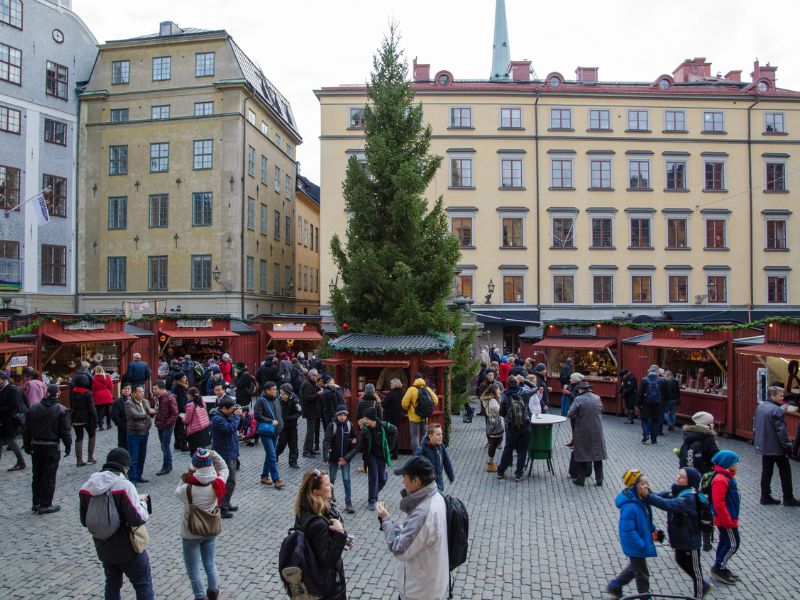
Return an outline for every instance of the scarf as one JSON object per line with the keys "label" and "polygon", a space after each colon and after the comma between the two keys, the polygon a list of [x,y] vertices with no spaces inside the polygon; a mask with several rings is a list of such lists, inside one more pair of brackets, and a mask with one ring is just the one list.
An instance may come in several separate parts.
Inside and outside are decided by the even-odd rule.
{"label": "scarf", "polygon": [[[212,483],[211,485],[216,495],[218,504],[221,502],[223,497],[226,493],[226,486],[225,481],[218,476]],[[199,486],[205,486],[209,485],[199,481],[193,473],[187,477],[187,483]]]}

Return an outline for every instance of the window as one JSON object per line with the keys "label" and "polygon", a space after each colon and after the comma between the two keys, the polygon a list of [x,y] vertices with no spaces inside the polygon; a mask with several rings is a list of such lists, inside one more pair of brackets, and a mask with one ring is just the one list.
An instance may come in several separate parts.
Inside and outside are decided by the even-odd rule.
{"label": "window", "polygon": [[574,303],[574,275],[558,275],[553,277],[553,303]]}
{"label": "window", "polygon": [[291,242],[292,224],[291,217],[287,215],[285,218],[285,242],[288,246]]}
{"label": "window", "polygon": [[644,110],[628,110],[628,131],[649,131],[649,118],[648,111]]}
{"label": "window", "polygon": [[195,290],[206,290],[211,289],[212,271],[211,263],[212,259],[212,255],[191,255],[191,288]]}
{"label": "window", "polygon": [[630,243],[630,248],[651,248],[651,218],[632,218],[630,221],[631,234]]}
{"label": "window", "polygon": [[279,166],[275,165],[274,170],[274,191],[280,194],[281,178],[281,170]]}
{"label": "window", "polygon": [[298,289],[298,290],[302,290],[303,272],[304,267],[298,264],[297,269],[297,281],[299,282]]}
{"label": "window", "polygon": [[550,114],[550,129],[572,129],[571,114],[571,109],[551,109]]}
{"label": "window", "polygon": [[249,177],[255,177],[255,159],[256,151],[252,146],[248,146],[247,157],[247,172]]}
{"label": "window", "polygon": [[596,217],[591,220],[592,226],[592,248],[613,248],[612,219],[608,217]]}
{"label": "window", "polygon": [[705,185],[704,189],[707,191],[724,191],[725,187],[724,174],[724,163],[720,162],[705,162]]}
{"label": "window", "polygon": [[213,140],[209,139],[205,140],[195,140],[193,143],[193,170],[205,170],[213,168]]}
{"label": "window", "polygon": [[16,241],[0,240],[0,278],[5,284],[8,291],[17,291],[21,288],[22,280],[22,262],[19,255],[20,243]]}
{"label": "window", "polygon": [[320,246],[319,239],[320,229],[318,226],[315,231],[315,248],[317,253],[319,253]]}
{"label": "window", "polygon": [[129,109],[126,108],[122,109],[110,109],[110,122],[115,123],[128,122],[129,118]]}
{"label": "window", "polygon": [[298,218],[297,223],[297,243],[298,245],[302,245],[303,241],[303,220],[302,218]]}
{"label": "window", "polygon": [[281,265],[278,263],[273,263],[273,293],[277,295],[281,293],[281,288],[280,269]]}
{"label": "window", "polygon": [[780,112],[765,112],[765,133],[785,133],[784,118],[784,113]]}
{"label": "window", "polygon": [[766,249],[773,250],[784,250],[788,248],[787,243],[787,221],[782,219],[768,219],[766,222]]}
{"label": "window", "polygon": [[43,176],[42,188],[49,191],[44,192],[44,196],[50,216],[67,217],[67,180],[66,178],[45,174]]}
{"label": "window", "polygon": [[709,132],[720,133],[724,132],[724,116],[722,112],[710,112],[704,112],[703,127],[703,132]]}
{"label": "window", "polygon": [[574,222],[573,218],[552,218],[552,246],[556,248],[574,248]]}
{"label": "window", "polygon": [[273,237],[277,241],[279,241],[281,237],[281,213],[278,211],[274,211]]}
{"label": "window", "polygon": [[128,171],[128,145],[122,145],[120,146],[109,146],[109,176],[126,175]]}
{"label": "window", "polygon": [[667,248],[669,249],[688,248],[688,220],[685,218],[667,218]]}
{"label": "window", "polygon": [[68,68],[51,61],[46,61],[46,94],[52,96],[62,99],[67,100],[68,96]]}
{"label": "window", "polygon": [[589,111],[589,128],[593,130],[611,130],[610,121],[610,110],[595,110],[593,109]]}
{"label": "window", "polygon": [[150,173],[164,172],[168,172],[169,168],[169,143],[150,143]]}
{"label": "window", "polygon": [[194,116],[205,116],[212,115],[214,110],[214,101],[204,101],[202,102],[194,102]]}
{"label": "window", "polygon": [[590,163],[591,188],[600,189],[611,189],[612,185],[611,174],[611,161],[606,159],[607,160],[591,160]]}
{"label": "window", "polygon": [[779,162],[766,163],[766,191],[782,192],[786,190],[785,179],[786,171],[786,167],[785,163]]}
{"label": "window", "polygon": [[292,179],[290,175],[286,173],[285,178],[284,193],[286,200],[291,199],[292,183]]}
{"label": "window", "polygon": [[15,208],[19,205],[20,187],[20,170],[16,168],[0,165],[0,208],[10,210]]}
{"label": "window", "polygon": [[251,197],[247,197],[247,202],[246,226],[248,230],[255,230],[255,199]]}
{"label": "window", "polygon": [[363,108],[349,108],[349,128],[358,129],[364,128],[365,123],[364,122],[363,114],[364,110]]}
{"label": "window", "polygon": [[631,280],[632,286],[632,303],[648,303],[652,302],[651,289],[651,276],[647,275],[634,275]]}
{"label": "window", "polygon": [[649,174],[650,163],[646,160],[631,160],[629,163],[629,173],[630,185],[629,189],[634,190],[645,190],[651,188]]}
{"label": "window", "polygon": [[215,52],[207,52],[205,53],[196,53],[195,58],[195,77],[213,76],[215,67]]}
{"label": "window", "polygon": [[261,132],[264,136],[268,136],[269,134],[269,127],[267,123],[263,121],[261,123]]}
{"label": "window", "polygon": [[269,184],[268,183],[268,158],[261,154],[260,169],[260,182],[265,185]]}
{"label": "window", "polygon": [[275,134],[274,141],[279,150],[281,146],[281,139],[280,135],[276,132]]}
{"label": "window", "polygon": [[22,54],[20,50],[2,43],[0,43],[0,80],[4,80],[21,86]]}
{"label": "window", "polygon": [[67,125],[64,123],[46,118],[44,126],[44,138],[46,142],[52,143],[64,146],[66,147]]}
{"label": "window", "polygon": [[524,277],[520,275],[515,275],[511,276],[507,275],[503,277],[503,303],[524,303]]}
{"label": "window", "polygon": [[126,257],[117,257],[109,256],[107,260],[108,273],[107,276],[107,291],[126,291]]}
{"label": "window", "polygon": [[205,226],[212,226],[212,213],[213,197],[212,192],[194,192],[192,195],[192,227]]}
{"label": "window", "polygon": [[501,108],[501,128],[522,128],[521,117],[521,108],[515,107],[510,107],[506,108]]}
{"label": "window", "polygon": [[250,291],[254,290],[254,275],[255,259],[251,256],[246,256],[246,289]]}
{"label": "window", "polygon": [[456,292],[457,296],[461,296],[472,299],[473,297],[473,275],[460,275],[456,277]]}
{"label": "window", "polygon": [[776,303],[787,303],[787,277],[784,275],[772,275],[767,277],[767,288],[768,286],[767,302],[771,304]]}
{"label": "window", "polygon": [[0,105],[0,131],[5,131],[19,134],[21,131],[21,111],[6,107]]}
{"label": "window", "polygon": [[268,291],[267,285],[268,279],[268,275],[267,262],[264,260],[260,260],[259,281],[259,291],[266,294]]}
{"label": "window", "polygon": [[[289,296],[292,288],[291,283],[292,275],[292,271],[291,267],[287,266],[284,269],[284,273],[285,277],[284,280],[286,287],[285,294]],[[296,287],[295,288],[299,287],[300,284],[298,280]]]}
{"label": "window", "polygon": [[66,286],[67,262],[67,250],[66,246],[51,245],[42,244],[41,249],[41,285]]}
{"label": "window", "polygon": [[171,57],[168,56],[164,57],[154,57],[152,60],[152,80],[155,81],[169,80],[171,77]]}
{"label": "window", "polygon": [[123,196],[117,197],[108,197],[108,230],[119,230],[127,228],[127,197]]}
{"label": "window", "polygon": [[260,234],[266,236],[268,235],[268,208],[266,204],[260,204]]}
{"label": "window", "polygon": [[455,158],[451,160],[451,179],[450,186],[454,188],[469,188],[473,186],[472,175],[472,159],[466,158]]}
{"label": "window", "polygon": [[151,119],[156,120],[165,119],[169,119],[171,116],[171,105],[160,105],[156,106],[151,106]]}
{"label": "window", "polygon": [[292,158],[292,146],[288,143],[286,143],[284,149],[285,154],[289,157]]}
{"label": "window", "polygon": [[553,159],[551,162],[551,187],[554,189],[573,189],[572,164],[572,160],[566,159]]}
{"label": "window", "polygon": [[507,248],[520,247],[524,247],[523,232],[523,222],[522,218],[502,218],[502,246]]}
{"label": "window", "polygon": [[472,128],[471,115],[471,107],[452,107],[450,110],[450,128]]}
{"label": "window", "polygon": [[708,303],[727,303],[727,277],[723,275],[709,275],[707,278]]}
{"label": "window", "polygon": [[[308,291],[308,268],[307,266],[303,266],[303,279],[302,277],[303,289],[304,291]],[[299,289],[299,285],[298,283],[298,287]]]}
{"label": "window", "polygon": [[459,239],[460,247],[465,248],[473,247],[473,218],[468,217],[451,218],[451,232]]}
{"label": "window", "polygon": [[686,162],[680,161],[666,161],[666,189],[680,191],[686,190]]}
{"label": "window", "polygon": [[723,249],[727,248],[726,237],[726,221],[723,219],[708,219],[705,221],[706,237],[706,249]]}
{"label": "window", "polygon": [[21,0],[0,0],[0,21],[18,29],[22,30],[23,20],[23,6]]}
{"label": "window", "polygon": [[688,276],[684,275],[670,275],[668,278],[668,301],[671,303],[688,303]]}
{"label": "window", "polygon": [[308,247],[309,229],[310,224],[308,222],[304,222],[303,227],[302,238],[304,247]]}
{"label": "window", "polygon": [[168,227],[168,218],[169,198],[168,194],[155,194],[148,197],[148,226],[151,228],[164,228]]}
{"label": "window", "polygon": [[593,303],[613,303],[613,276],[609,275],[595,275],[593,278]]}
{"label": "window", "polygon": [[665,111],[665,131],[672,131],[681,132],[686,131],[685,118],[685,111]]}
{"label": "window", "polygon": [[130,60],[123,60],[121,61],[112,61],[111,66],[112,70],[111,81],[112,85],[127,84],[130,82]]}
{"label": "window", "polygon": [[314,243],[315,241],[315,231],[314,233],[315,228],[313,224],[310,224],[309,227],[310,238],[309,241],[309,247],[311,251],[315,251]]}
{"label": "window", "polygon": [[147,256],[147,290],[167,290],[167,256]]}
{"label": "window", "polygon": [[518,159],[503,159],[501,162],[501,186],[504,188],[522,188],[522,160]]}
{"label": "window", "polygon": [[256,124],[256,114],[253,110],[249,109],[248,110],[247,117],[247,121],[253,125],[254,127]]}

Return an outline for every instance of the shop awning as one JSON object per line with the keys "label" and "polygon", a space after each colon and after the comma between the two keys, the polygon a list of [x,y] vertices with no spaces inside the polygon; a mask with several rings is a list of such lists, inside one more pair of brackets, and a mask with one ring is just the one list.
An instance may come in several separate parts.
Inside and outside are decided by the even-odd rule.
{"label": "shop awning", "polygon": [[432,368],[453,366],[453,360],[441,358],[433,358],[431,359],[424,359],[421,361],[422,365]]}
{"label": "shop awning", "polygon": [[616,339],[600,338],[565,338],[553,337],[547,338],[533,344],[532,347],[537,349],[546,348],[579,349],[602,351],[616,344]]}
{"label": "shop awning", "polygon": [[297,340],[318,341],[322,341],[322,336],[317,330],[291,331],[283,331],[269,330],[265,333],[273,340]]}
{"label": "shop awning", "polygon": [[124,332],[140,337],[151,337],[155,335],[152,331],[145,329],[126,323],[124,327]]}
{"label": "shop awning", "polygon": [[700,350],[709,349],[727,343],[726,340],[687,339],[675,339],[657,338],[641,342],[637,345],[644,347],[671,348],[694,350]]}
{"label": "shop awning", "polygon": [[258,333],[258,330],[252,327],[247,324],[240,321],[231,321],[231,330],[238,334],[242,335],[250,335]]}
{"label": "shop awning", "polygon": [[350,359],[343,357],[333,357],[329,358],[323,358],[322,363],[326,365],[343,365],[348,363]]}
{"label": "shop awning", "polygon": [[0,355],[11,354],[28,354],[33,352],[35,348],[35,344],[26,344],[10,342],[0,342]]}
{"label": "shop awning", "polygon": [[737,348],[737,352],[741,354],[764,356],[768,356],[781,357],[791,359],[800,359],[800,346],[766,343],[765,344],[751,345]]}
{"label": "shop awning", "polygon": [[174,339],[201,338],[230,338],[239,337],[238,334],[228,330],[200,329],[202,330],[169,330],[161,329],[160,333]]}
{"label": "shop awning", "polygon": [[407,360],[374,359],[357,359],[352,361],[352,367],[372,367],[409,368],[411,362]]}
{"label": "shop awning", "polygon": [[44,335],[62,344],[81,344],[119,342],[129,341],[132,342],[138,339],[135,335],[123,332],[97,331],[88,331],[84,332],[44,333]]}

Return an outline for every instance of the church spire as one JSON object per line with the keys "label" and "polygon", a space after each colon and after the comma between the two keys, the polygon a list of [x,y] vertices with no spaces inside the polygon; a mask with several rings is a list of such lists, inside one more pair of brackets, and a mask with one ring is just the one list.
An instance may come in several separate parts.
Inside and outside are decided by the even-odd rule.
{"label": "church spire", "polygon": [[490,77],[490,81],[510,81],[508,70],[510,60],[510,55],[509,40],[505,7],[505,0],[496,0],[496,7],[494,33],[492,65]]}

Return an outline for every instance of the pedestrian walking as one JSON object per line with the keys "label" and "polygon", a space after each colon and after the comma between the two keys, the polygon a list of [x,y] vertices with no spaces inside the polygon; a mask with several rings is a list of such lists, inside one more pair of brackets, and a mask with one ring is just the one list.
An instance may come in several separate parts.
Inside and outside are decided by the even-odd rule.
{"label": "pedestrian walking", "polygon": [[[340,386],[335,382],[334,378],[327,374],[323,374],[320,378],[322,385],[322,414],[323,436],[329,424],[333,421],[337,407],[345,403],[344,395]],[[376,394],[376,401],[379,405],[381,401],[380,396]]]}
{"label": "pedestrian walking", "polygon": [[139,483],[145,483],[149,481],[142,477],[144,465],[146,458],[147,444],[152,423],[152,418],[156,412],[144,397],[144,386],[136,386],[133,390],[132,398],[125,403],[125,414],[128,431],[127,438],[127,443],[130,460],[128,475],[129,480],[135,485]]}
{"label": "pedestrian walking", "polygon": [[136,592],[136,600],[153,600],[154,596],[148,550],[134,547],[131,529],[143,527],[149,518],[149,496],[140,496],[134,484],[126,477],[131,467],[131,457],[126,449],[114,448],[109,453],[101,471],[93,473],[80,490],[80,523],[92,533],[97,555],[103,566],[105,575],[105,600],[120,600],[123,574],[127,577]]}
{"label": "pedestrian walking", "polygon": [[10,379],[8,372],[0,369],[0,458],[7,445],[13,452],[16,458],[16,463],[7,470],[12,471],[24,470],[26,465],[22,451],[15,441],[24,420],[24,411],[26,407],[22,391],[17,388]]}
{"label": "pedestrian walking", "polygon": [[497,479],[505,479],[505,470],[512,465],[514,451],[517,453],[517,462],[515,472],[515,481],[522,481],[529,443],[531,415],[529,407],[529,399],[535,392],[535,387],[521,377],[511,376],[507,381],[508,387],[503,391],[500,404],[499,414],[505,421],[505,444],[497,472]]}
{"label": "pedestrian walking", "polygon": [[481,400],[484,407],[485,417],[485,430],[487,438],[487,449],[488,459],[486,467],[486,472],[493,473],[497,472],[497,466],[494,460],[497,448],[501,445],[505,431],[505,421],[500,415],[500,404],[499,402],[500,392],[498,387],[485,401],[482,395]]}
{"label": "pedestrian walking", "polygon": [[257,380],[248,372],[247,365],[243,362],[234,363],[233,372],[235,376],[235,394],[237,403],[241,406],[249,406],[253,398],[257,395],[258,391]]}
{"label": "pedestrian walking", "polygon": [[187,392],[187,396],[189,400],[186,405],[183,421],[185,428],[187,439],[186,446],[192,454],[196,449],[209,446],[211,442],[210,431],[210,419],[203,399],[197,387],[190,387]]}
{"label": "pedestrian walking", "polygon": [[404,386],[402,382],[399,378],[394,378],[389,381],[390,389],[382,403],[385,421],[390,423],[399,428],[402,422],[402,399],[404,395]]}
{"label": "pedestrian walking", "polygon": [[104,422],[107,429],[111,428],[112,419],[111,421],[110,411],[113,400],[112,389],[113,391],[113,383],[111,377],[106,374],[102,365],[97,365],[94,370],[91,389],[98,418],[98,428],[101,432],[104,428]]}
{"label": "pedestrian walking", "polygon": [[117,429],[118,445],[116,446],[127,449],[127,424],[125,414],[125,403],[131,398],[132,390],[130,383],[123,383],[120,390],[121,395],[112,405],[110,412],[111,418]]}
{"label": "pedestrian walking", "polygon": [[300,398],[303,416],[306,420],[306,434],[303,449],[303,456],[307,457],[319,454],[320,450],[319,445],[319,429],[321,424],[322,410],[322,393],[321,386],[319,382],[319,375],[317,369],[311,369],[301,387],[299,396]]}
{"label": "pedestrian walking", "polygon": [[634,424],[635,420],[635,413],[637,404],[638,388],[636,377],[633,373],[623,368],[619,374],[621,383],[620,392],[625,407],[627,419],[626,424]]}
{"label": "pedestrian walking", "polygon": [[230,398],[226,397],[221,400],[219,407],[212,410],[211,427],[212,446],[214,450],[224,461],[229,471],[226,482],[226,491],[220,502],[222,518],[231,518],[239,507],[232,504],[231,500],[236,487],[236,475],[239,453],[238,429],[243,413],[242,409]]}
{"label": "pedestrian walking", "polygon": [[664,372],[664,406],[663,423],[666,423],[670,432],[675,431],[676,419],[676,409],[680,402],[680,384],[669,369]]}
{"label": "pedestrian walking", "polygon": [[572,403],[568,412],[568,418],[572,419],[575,425],[573,432],[574,444],[572,456],[575,464],[573,483],[579,486],[585,486],[585,478],[590,474],[593,465],[596,486],[603,486],[603,461],[607,459],[602,420],[603,406],[601,398],[591,391],[591,384],[587,381],[582,381],[577,384],[578,394]]}
{"label": "pedestrian walking", "polygon": [[281,433],[282,427],[280,404],[277,400],[277,392],[276,383],[266,381],[262,395],[255,400],[254,416],[258,424],[257,431],[265,451],[265,457],[260,482],[266,485],[274,485],[275,489],[280,490],[286,486],[280,476],[277,461],[276,446],[277,440]]}
{"label": "pedestrian walking", "polygon": [[715,562],[711,570],[712,577],[716,580],[729,585],[734,584],[738,581],[739,577],[728,568],[728,563],[738,550],[740,544],[739,525],[740,503],[740,495],[736,478],[740,457],[734,452],[727,450],[722,450],[712,457],[715,473],[711,485],[712,508],[714,515],[714,524],[717,528],[719,540],[716,552]]}
{"label": "pedestrian walking", "polygon": [[276,456],[280,456],[284,450],[288,447],[289,451],[288,461],[291,468],[300,468],[297,463],[299,456],[297,424],[302,413],[300,401],[298,397],[294,392],[291,383],[285,383],[280,385],[280,408],[283,421],[283,427],[279,436],[276,451]]}
{"label": "pedestrian walking", "polygon": [[30,367],[23,368],[23,382],[22,390],[27,403],[28,407],[32,407],[43,399],[47,395],[46,386],[40,378],[39,372]]}
{"label": "pedestrian walking", "polygon": [[60,506],[52,503],[56,485],[56,477],[60,456],[59,442],[64,443],[64,457],[69,456],[72,445],[72,438],[68,412],[58,403],[59,385],[51,384],[47,386],[48,395],[32,406],[27,417],[23,435],[23,444],[25,452],[32,456],[32,511],[41,515],[60,511]]}
{"label": "pedestrian walking", "polygon": [[181,451],[190,451],[188,439],[188,435],[186,431],[186,423],[184,419],[188,405],[190,401],[188,393],[189,385],[188,375],[180,370],[173,379],[170,390],[176,398],[180,417],[176,424],[174,433],[175,435],[174,449]]}
{"label": "pedestrian walking", "polygon": [[659,367],[655,365],[651,365],[648,370],[648,374],[641,380],[638,392],[638,402],[640,409],[640,417],[642,428],[642,443],[646,444],[649,440],[653,444],[657,444],[657,438],[660,432],[663,409],[663,403],[665,396],[663,379],[658,375]]}
{"label": "pedestrian walking", "polygon": [[572,357],[568,357],[563,364],[559,374],[559,380],[562,387],[562,394],[560,412],[561,416],[567,416],[572,397],[569,392],[569,387],[573,373],[574,360]]}
{"label": "pedestrian walking", "polygon": [[783,412],[780,407],[784,400],[784,389],[778,386],[770,386],[767,399],[756,407],[754,419],[754,451],[762,457],[761,490],[760,504],[765,505],[779,504],[781,502],[771,496],[771,482],[776,464],[780,478],[784,506],[800,506],[800,502],[794,497],[791,467],[789,461],[792,451],[792,444],[788,434]]}
{"label": "pedestrian walking", "polygon": [[447,450],[443,444],[443,431],[441,425],[437,423],[433,423],[428,425],[426,436],[421,444],[416,451],[415,456],[422,456],[426,458],[434,468],[436,485],[440,493],[444,493],[444,476],[446,475],[451,485],[455,480],[455,472]]}
{"label": "pedestrian walking", "polygon": [[337,407],[334,420],[327,427],[323,444],[323,458],[324,464],[329,466],[329,476],[332,487],[334,485],[339,471],[341,471],[345,494],[345,511],[351,514],[355,512],[352,503],[352,498],[350,472],[350,464],[358,449],[357,445],[358,441],[355,428],[348,417],[347,407],[343,404]]}
{"label": "pedestrian walking", "polygon": [[156,408],[155,423],[163,457],[161,470],[156,473],[157,476],[168,474],[172,469],[172,455],[171,446],[173,433],[179,414],[176,397],[166,390],[166,384],[162,379],[154,382],[152,388]]}
{"label": "pedestrian walking", "polygon": [[416,451],[425,427],[427,420],[433,413],[439,401],[434,391],[426,385],[425,379],[418,373],[412,386],[408,388],[401,403],[402,409],[407,411],[409,426],[411,448],[412,454]]}
{"label": "pedestrian walking", "polygon": [[385,485],[387,480],[386,466],[391,464],[391,449],[395,446],[397,435],[397,429],[393,424],[381,422],[374,407],[366,410],[363,418],[364,422],[359,439],[359,449],[362,453],[363,462],[367,465],[368,481],[368,509],[374,511],[379,493]]}
{"label": "pedestrian walking", "polygon": [[[92,384],[91,378],[88,374],[80,372],[73,379],[73,386],[69,392],[71,420],[75,434],[75,444],[76,466],[83,466],[97,463],[94,457],[97,423],[97,413],[91,390]],[[84,434],[88,435],[87,462],[83,461],[83,442]]]}

